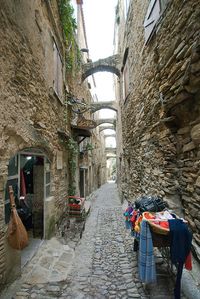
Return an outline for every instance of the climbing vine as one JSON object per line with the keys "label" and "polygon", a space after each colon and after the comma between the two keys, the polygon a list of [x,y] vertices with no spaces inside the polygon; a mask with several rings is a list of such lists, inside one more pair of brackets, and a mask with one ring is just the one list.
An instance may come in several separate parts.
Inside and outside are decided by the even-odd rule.
{"label": "climbing vine", "polygon": [[76,42],[75,37],[75,31],[77,27],[76,21],[73,15],[74,11],[74,10],[71,4],[70,5],[70,0],[59,0],[59,9],[62,25],[65,38],[67,47],[66,56],[66,68],[67,72],[73,72],[79,69],[81,64],[81,53]]}
{"label": "climbing vine", "polygon": [[90,151],[94,150],[95,146],[93,144],[89,143],[87,143],[86,147],[86,151]]}
{"label": "climbing vine", "polygon": [[76,176],[77,160],[76,162],[78,151],[78,145],[76,141],[74,139],[70,138],[67,142],[67,148],[69,152],[69,165],[70,179],[69,184],[68,195],[71,196],[75,195],[76,191]]}

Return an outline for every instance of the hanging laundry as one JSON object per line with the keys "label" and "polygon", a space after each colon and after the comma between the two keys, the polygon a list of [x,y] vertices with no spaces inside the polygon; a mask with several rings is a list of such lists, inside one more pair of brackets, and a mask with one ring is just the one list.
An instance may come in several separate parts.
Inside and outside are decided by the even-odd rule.
{"label": "hanging laundry", "polygon": [[180,299],[181,285],[181,280],[183,268],[183,266],[191,250],[192,238],[192,234],[189,230],[187,224],[185,223],[180,219],[172,219],[174,220],[169,220],[170,234],[170,240],[171,238],[170,246],[170,250],[171,260],[173,264],[177,265],[177,274],[175,287],[174,292],[175,299]]}
{"label": "hanging laundry", "polygon": [[149,227],[149,225],[147,221],[143,220],[141,223],[140,239],[139,246],[139,276],[142,282],[149,283],[155,283],[156,281],[156,275],[155,262],[153,249],[153,245],[151,233]]}

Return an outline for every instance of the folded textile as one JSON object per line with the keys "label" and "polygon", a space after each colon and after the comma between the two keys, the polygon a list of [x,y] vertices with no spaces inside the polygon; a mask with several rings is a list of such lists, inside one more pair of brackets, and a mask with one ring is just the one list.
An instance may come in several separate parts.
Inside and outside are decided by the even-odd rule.
{"label": "folded textile", "polygon": [[170,234],[171,243],[170,246],[170,252],[172,263],[176,264],[180,262],[184,264],[189,253],[191,249],[192,235],[188,228],[187,224],[185,223],[180,219],[172,219],[174,220],[169,220]]}
{"label": "folded textile", "polygon": [[153,249],[153,245],[151,233],[149,227],[149,225],[147,221],[143,220],[141,223],[140,239],[139,252],[139,276],[142,282],[149,283],[155,283],[156,281],[156,275],[155,262]]}

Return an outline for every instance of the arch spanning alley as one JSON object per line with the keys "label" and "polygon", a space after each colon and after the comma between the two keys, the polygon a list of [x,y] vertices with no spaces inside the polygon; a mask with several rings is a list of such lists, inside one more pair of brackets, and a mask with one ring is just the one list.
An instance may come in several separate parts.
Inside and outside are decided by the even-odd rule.
{"label": "arch spanning alley", "polygon": [[116,112],[117,112],[117,102],[115,101],[105,101],[107,102],[103,101],[105,102],[96,102],[92,103],[90,111],[93,113],[94,113],[102,109],[110,109]]}
{"label": "arch spanning alley", "polygon": [[89,76],[97,72],[104,72],[102,71],[110,72],[120,77],[120,65],[119,61],[120,61],[119,55],[114,55],[103,59],[99,59],[98,61],[94,62],[90,62],[83,65],[83,69],[82,80],[83,81]]}
{"label": "arch spanning alley", "polygon": [[114,148],[110,147],[106,147],[105,150],[106,153],[111,153],[114,154],[112,153],[116,154],[116,148],[112,147]]}
{"label": "arch spanning alley", "polygon": [[102,124],[106,124],[109,123],[113,125],[113,127],[114,127],[116,123],[116,119],[112,118],[108,118],[104,119],[100,119],[96,120],[97,127],[98,126]]}
{"label": "arch spanning alley", "polygon": [[115,127],[112,125],[108,125],[106,126],[100,126],[99,128],[99,132],[103,132],[101,131],[108,129],[115,131],[116,131]]}
{"label": "arch spanning alley", "polygon": [[115,133],[111,134],[107,134],[107,136],[104,132],[104,138],[106,138],[111,137],[116,138],[116,134]]}
{"label": "arch spanning alley", "polygon": [[107,155],[106,158],[107,160],[111,158],[116,158],[116,155],[114,154],[110,155]]}

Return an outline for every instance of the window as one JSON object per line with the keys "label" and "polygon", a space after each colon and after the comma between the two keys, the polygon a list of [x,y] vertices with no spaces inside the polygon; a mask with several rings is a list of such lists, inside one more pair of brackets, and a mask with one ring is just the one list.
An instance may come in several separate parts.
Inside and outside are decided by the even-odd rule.
{"label": "window", "polygon": [[169,0],[150,0],[150,1],[145,19],[144,23],[145,37],[145,44],[146,42],[146,45],[153,35],[155,31],[157,21],[158,21],[162,13],[165,9]]}
{"label": "window", "polygon": [[125,100],[128,94],[129,90],[129,72],[128,63],[126,63],[125,67],[124,65],[123,76],[123,96],[124,100]]}
{"label": "window", "polygon": [[57,96],[58,96],[61,101],[63,101],[62,97],[63,93],[63,81],[62,68],[62,64],[61,57],[56,44],[55,45],[55,41],[53,46],[54,58],[54,75],[53,84],[54,90]]}
{"label": "window", "polygon": [[129,49],[127,48],[125,51],[123,61],[123,65],[122,69],[123,75],[123,99],[125,100],[127,97],[129,93],[129,72],[128,57],[128,53]]}

